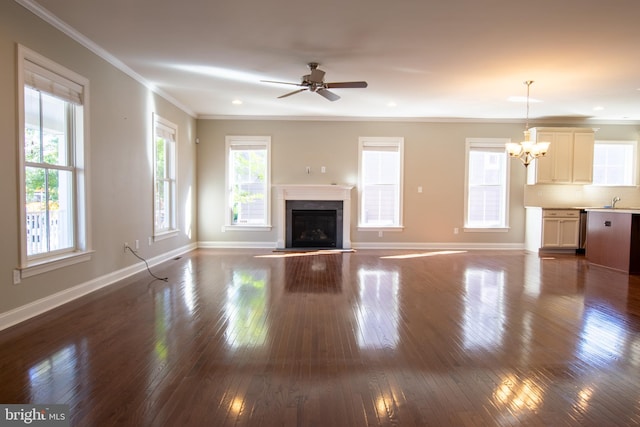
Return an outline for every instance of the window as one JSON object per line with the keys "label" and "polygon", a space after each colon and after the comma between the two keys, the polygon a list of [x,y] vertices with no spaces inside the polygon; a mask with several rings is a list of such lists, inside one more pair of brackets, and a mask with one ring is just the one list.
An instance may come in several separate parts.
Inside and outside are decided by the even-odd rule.
{"label": "window", "polygon": [[509,140],[497,139],[470,139],[466,143],[466,183],[465,218],[465,228],[468,232],[473,229],[482,230],[506,229],[507,225],[508,164],[504,145]]}
{"label": "window", "polygon": [[21,202],[21,276],[25,277],[89,259],[89,247],[88,222],[85,192],[86,166],[85,156],[87,151],[85,130],[88,117],[86,104],[88,96],[88,80],[24,47],[19,45],[18,54],[19,104],[20,164]]}
{"label": "window", "polygon": [[227,160],[227,184],[228,192],[226,211],[226,223],[232,228],[236,226],[245,229],[252,227],[259,229],[266,227],[270,228],[270,137],[256,136],[228,136],[226,140]]}
{"label": "window", "polygon": [[637,141],[596,141],[594,147],[593,181],[593,185],[610,186],[631,186],[635,185],[636,167],[636,153]]}
{"label": "window", "polygon": [[359,226],[377,228],[402,228],[402,194],[403,172],[403,151],[404,139],[400,137],[387,138],[364,137],[359,139],[359,189],[360,193],[359,208]]}
{"label": "window", "polygon": [[159,116],[154,114],[154,192],[154,239],[160,239],[177,235],[176,214],[176,154],[177,126]]}

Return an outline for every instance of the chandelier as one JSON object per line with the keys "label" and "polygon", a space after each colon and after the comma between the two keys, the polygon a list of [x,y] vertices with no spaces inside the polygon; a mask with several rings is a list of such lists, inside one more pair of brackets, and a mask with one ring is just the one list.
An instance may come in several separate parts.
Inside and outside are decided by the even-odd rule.
{"label": "chandelier", "polygon": [[519,143],[506,143],[506,150],[510,157],[514,157],[520,159],[526,168],[529,165],[531,161],[546,154],[550,144],[549,142],[540,142],[530,141],[529,121],[529,96],[530,86],[533,82],[532,79],[524,82],[527,86],[527,94],[526,103],[527,107],[526,112],[526,121],[523,141]]}

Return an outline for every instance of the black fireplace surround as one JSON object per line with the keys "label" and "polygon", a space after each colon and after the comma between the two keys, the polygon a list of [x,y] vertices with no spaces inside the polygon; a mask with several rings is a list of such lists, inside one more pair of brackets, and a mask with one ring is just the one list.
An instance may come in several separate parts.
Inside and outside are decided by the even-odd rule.
{"label": "black fireplace surround", "polygon": [[343,201],[307,200],[286,200],[285,231],[285,248],[343,248]]}

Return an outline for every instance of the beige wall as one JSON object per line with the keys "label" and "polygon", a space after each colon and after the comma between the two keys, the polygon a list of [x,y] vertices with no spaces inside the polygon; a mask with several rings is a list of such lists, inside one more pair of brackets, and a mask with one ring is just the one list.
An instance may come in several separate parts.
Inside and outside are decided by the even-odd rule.
{"label": "beige wall", "polygon": [[[341,121],[294,121],[198,120],[198,134],[199,140],[197,162],[199,189],[199,234],[201,242],[225,242],[241,244],[245,242],[261,242],[276,243],[275,231],[246,233],[232,231],[222,232],[223,218],[224,167],[225,135],[267,135],[272,137],[272,184],[357,184],[358,168],[358,137],[363,136],[403,136],[405,142],[404,209],[404,232],[384,232],[380,238],[377,231],[357,231],[357,191],[352,192],[352,240],[354,247],[386,246],[405,247],[423,247],[433,244],[446,243],[450,246],[463,245],[471,247],[477,244],[488,247],[508,247],[522,244],[524,240],[523,190],[525,181],[525,168],[514,161],[511,166],[510,211],[510,231],[495,233],[463,233],[464,216],[465,138],[470,137],[487,138],[491,137],[519,139],[522,134],[522,125],[512,124]],[[312,167],[312,174],[306,174],[306,166]],[[327,167],[325,175],[319,172],[322,166]],[[423,187],[423,193],[418,193],[418,186]],[[459,228],[459,234],[454,234],[454,228]]]}
{"label": "beige wall", "polygon": [[[0,170],[0,191],[3,207],[0,211],[0,314],[96,280],[103,280],[141,262],[131,254],[124,254],[123,243],[140,240],[140,255],[146,258],[157,257],[196,242],[196,178],[193,166],[195,162],[195,119],[162,98],[152,93],[142,85],[67,37],[12,1],[2,1],[0,6],[0,142],[2,149],[2,166]],[[19,285],[13,285],[13,271],[19,264],[18,154],[17,126],[16,47],[18,43],[90,79],[90,153],[89,176],[90,206],[94,254],[91,261],[23,279]],[[177,237],[148,245],[148,238],[152,232],[152,210],[151,123],[153,111],[179,126],[178,164],[178,223],[182,233]]]}

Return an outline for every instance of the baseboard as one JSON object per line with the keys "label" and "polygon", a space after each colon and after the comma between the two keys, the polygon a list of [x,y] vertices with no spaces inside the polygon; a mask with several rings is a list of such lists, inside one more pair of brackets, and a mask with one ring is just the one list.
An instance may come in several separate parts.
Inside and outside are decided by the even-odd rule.
{"label": "baseboard", "polygon": [[[0,331],[34,317],[93,292],[118,282],[142,271],[146,270],[146,265],[141,261],[137,263],[120,270],[118,270],[48,296],[0,314]],[[147,260],[150,267],[154,266],[197,248],[197,244],[190,244]]]}
{"label": "baseboard", "polygon": [[371,249],[402,250],[525,250],[524,243],[451,243],[447,242],[433,243],[425,243],[413,242],[409,243],[401,242],[391,242],[387,243],[379,242],[352,242],[353,249]]}
{"label": "baseboard", "polygon": [[[410,243],[400,242],[390,242],[386,243],[378,242],[352,242],[352,249],[366,249],[411,250],[415,249],[420,250],[525,250],[524,243],[449,243],[445,242],[441,243],[426,243],[414,242]],[[197,247],[202,248],[233,249],[276,249],[276,242],[199,242]]]}

